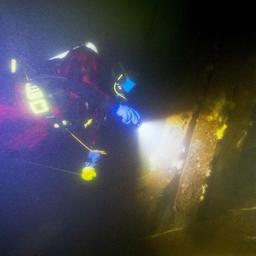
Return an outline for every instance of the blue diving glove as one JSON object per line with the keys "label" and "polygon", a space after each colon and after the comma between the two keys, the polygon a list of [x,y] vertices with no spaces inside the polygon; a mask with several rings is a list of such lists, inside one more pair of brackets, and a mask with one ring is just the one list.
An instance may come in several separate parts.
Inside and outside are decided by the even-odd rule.
{"label": "blue diving glove", "polygon": [[127,125],[132,124],[136,126],[139,125],[141,119],[139,113],[134,109],[126,105],[121,104],[117,104],[119,105],[114,106],[113,111],[113,113],[122,118],[121,121],[125,124]]}
{"label": "blue diving glove", "polygon": [[87,156],[87,160],[85,162],[85,166],[89,166],[96,167],[96,166],[99,161],[101,157],[101,154],[98,153],[93,151],[90,151]]}

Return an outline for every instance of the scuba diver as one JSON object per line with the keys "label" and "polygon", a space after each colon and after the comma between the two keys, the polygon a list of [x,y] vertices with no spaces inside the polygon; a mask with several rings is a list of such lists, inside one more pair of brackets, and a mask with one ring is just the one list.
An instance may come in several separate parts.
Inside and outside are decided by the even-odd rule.
{"label": "scuba diver", "polygon": [[[94,44],[90,43],[86,43],[85,45],[81,45],[54,57],[49,59],[41,69],[39,75],[26,83],[25,94],[29,104],[31,112],[39,116],[45,117],[44,120],[48,120],[52,127],[59,129],[64,129],[68,134],[85,148],[87,152],[83,165],[81,175],[84,180],[93,180],[96,176],[96,167],[102,156],[107,154],[101,147],[100,134],[100,130],[106,119],[110,115],[118,118],[123,124],[136,127],[140,124],[140,116],[138,112],[127,104],[127,95],[133,90],[136,85],[134,81],[125,73],[113,72],[109,66],[103,63]],[[42,84],[43,86],[37,86]]]}

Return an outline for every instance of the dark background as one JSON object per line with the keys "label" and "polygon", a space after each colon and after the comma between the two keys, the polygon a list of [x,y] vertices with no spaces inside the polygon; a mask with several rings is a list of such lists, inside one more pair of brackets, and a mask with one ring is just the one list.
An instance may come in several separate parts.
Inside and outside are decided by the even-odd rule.
{"label": "dark background", "polygon": [[[210,63],[232,55],[250,55],[255,49],[255,25],[252,8],[246,2],[230,3],[223,1],[61,1],[0,1],[0,46],[1,66],[6,65],[7,58],[16,57],[24,68],[32,72],[45,59],[82,43],[86,40],[94,41],[103,57],[112,64],[122,62],[126,68],[134,74],[138,82],[137,92],[132,96],[133,103],[140,109],[145,118],[161,117],[173,110],[172,105],[179,100],[178,96],[191,89],[188,84],[181,83],[192,68],[199,73]],[[139,174],[139,166],[137,156],[136,132],[116,125],[108,125],[105,132],[105,138],[110,157],[103,161],[97,181],[91,184],[85,184],[77,177],[42,167],[34,166],[10,156],[1,155],[0,182],[0,255],[134,255],[148,253],[140,239],[147,228],[140,219],[143,211],[136,201],[136,179]],[[52,134],[36,151],[24,154],[23,158],[70,170],[78,170],[83,154],[78,145],[61,134]]]}

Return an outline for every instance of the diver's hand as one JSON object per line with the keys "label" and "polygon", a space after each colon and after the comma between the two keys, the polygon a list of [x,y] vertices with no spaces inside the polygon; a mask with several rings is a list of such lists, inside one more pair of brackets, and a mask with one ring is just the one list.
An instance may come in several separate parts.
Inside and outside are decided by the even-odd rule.
{"label": "diver's hand", "polygon": [[92,151],[90,151],[87,156],[87,158],[85,162],[84,163],[84,167],[82,168],[81,175],[82,179],[86,181],[90,181],[94,180],[97,176],[97,172],[96,167],[98,163],[99,159],[100,161],[101,156],[99,153]]}
{"label": "diver's hand", "polygon": [[85,161],[85,166],[91,166],[95,167],[98,163],[101,158],[101,155],[99,153],[92,151],[90,151],[87,156],[86,163]]}
{"label": "diver's hand", "polygon": [[116,106],[115,105],[115,109],[114,113],[118,116],[121,117],[121,121],[125,124],[128,125],[132,124],[132,125],[136,126],[140,124],[140,119],[141,119],[139,114],[136,110],[131,107],[130,107],[126,105],[120,104]]}

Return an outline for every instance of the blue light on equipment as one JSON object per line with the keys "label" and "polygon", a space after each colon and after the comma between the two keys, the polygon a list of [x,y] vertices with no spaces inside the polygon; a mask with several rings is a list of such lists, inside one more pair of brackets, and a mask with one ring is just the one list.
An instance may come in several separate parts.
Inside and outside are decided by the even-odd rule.
{"label": "blue light on equipment", "polygon": [[126,78],[126,80],[122,83],[122,87],[125,92],[128,93],[135,87],[136,83],[128,78]]}

